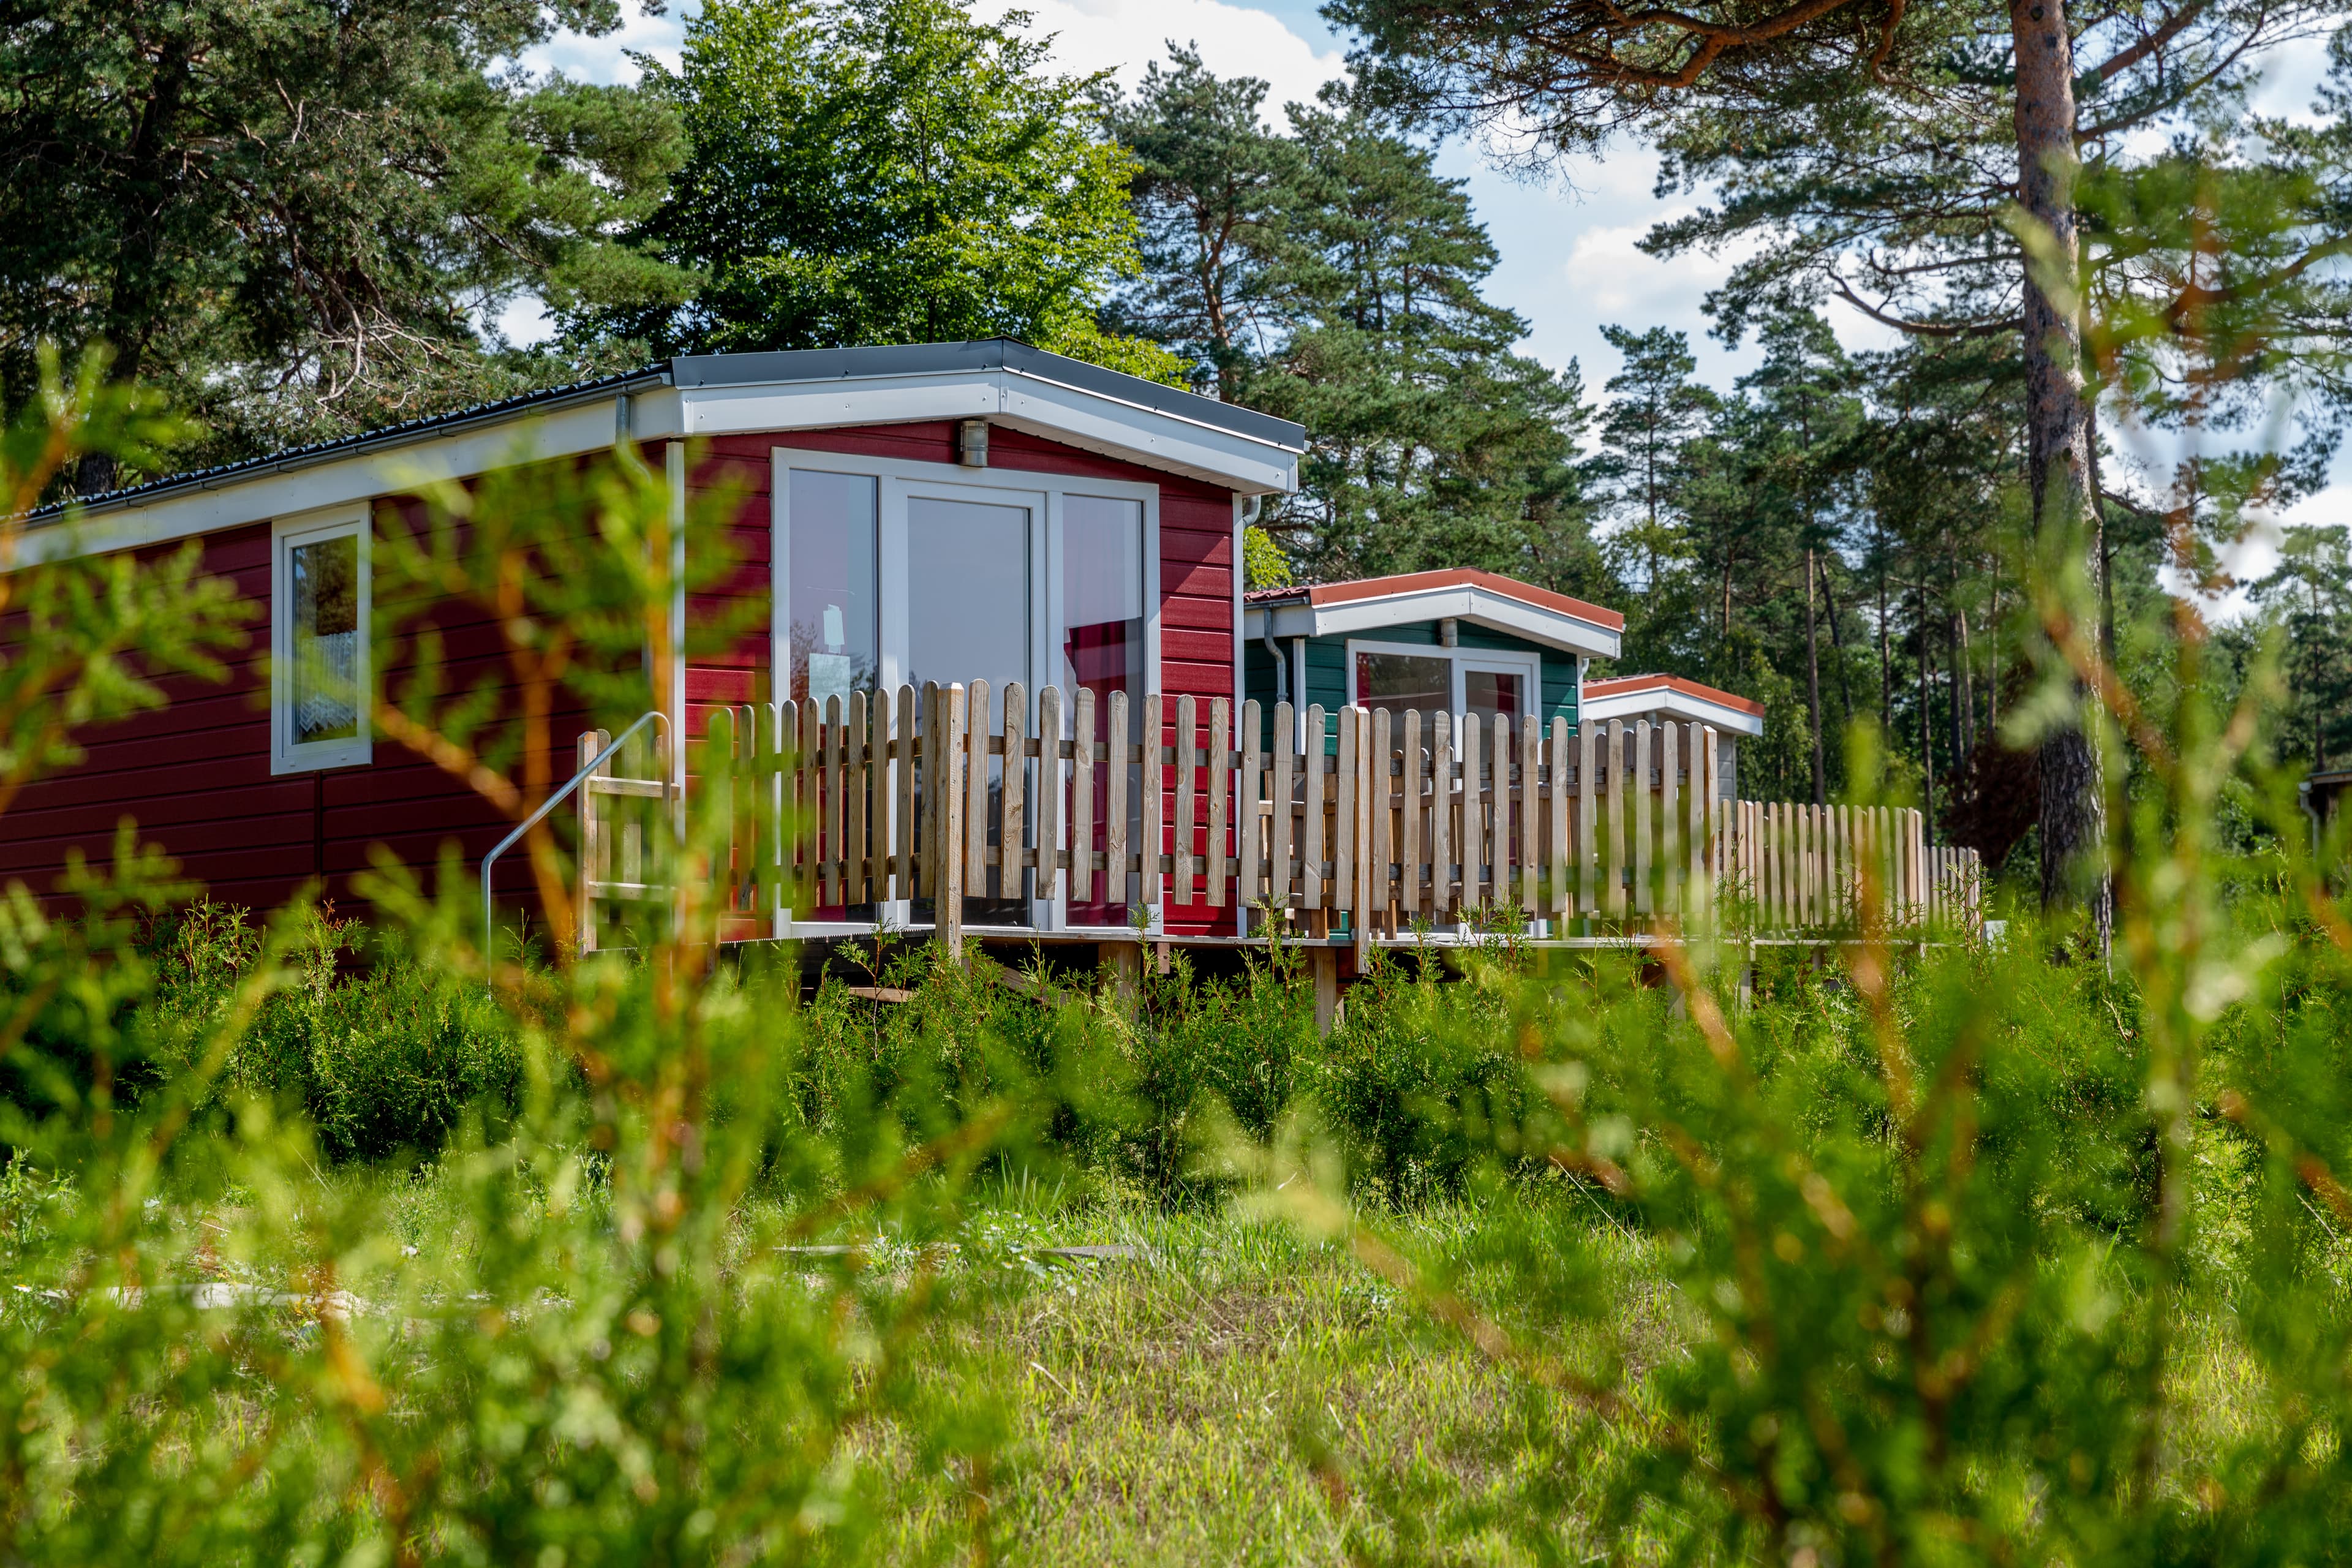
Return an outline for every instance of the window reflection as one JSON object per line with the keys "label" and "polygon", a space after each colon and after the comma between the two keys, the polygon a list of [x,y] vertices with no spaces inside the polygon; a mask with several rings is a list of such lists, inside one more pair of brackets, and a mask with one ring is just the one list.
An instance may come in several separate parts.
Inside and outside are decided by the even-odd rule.
{"label": "window reflection", "polygon": [[[1111,694],[1123,691],[1129,701],[1129,743],[1140,740],[1144,671],[1143,508],[1139,501],[1073,495],[1063,502],[1063,677],[1070,689],[1073,721],[1079,689],[1093,692],[1095,734],[1082,739],[1108,741]],[[1099,897],[1069,905],[1069,921],[1077,925],[1121,925],[1127,921],[1129,886],[1122,876],[1114,887],[1099,878],[1093,884]],[[1108,770],[1095,771],[1091,811],[1094,850],[1108,848]],[[1140,769],[1128,769],[1129,845],[1139,845],[1142,832]]]}
{"label": "window reflection", "polygon": [[1452,662],[1447,658],[1364,651],[1356,653],[1356,702],[1368,709],[1384,709],[1397,714],[1412,709],[1425,715],[1452,710]]}
{"label": "window reflection", "polygon": [[1465,710],[1479,717],[1489,734],[1494,721],[1502,721],[1516,728],[1518,720],[1528,710],[1523,701],[1524,677],[1517,674],[1490,672],[1473,669],[1465,671]]}
{"label": "window reflection", "polygon": [[294,744],[355,738],[358,733],[359,629],[358,623],[358,538],[346,533],[296,546],[289,552],[292,596],[291,636],[291,740]]}
{"label": "window reflection", "polygon": [[[908,680],[915,686],[989,681],[988,710],[969,715],[973,729],[1002,731],[1007,684],[1028,683],[1031,624],[1029,548],[1031,515],[1029,508],[917,497],[908,501]],[[1016,869],[1007,876],[1001,867],[988,871],[984,885],[968,888],[962,919],[974,925],[1027,923],[1024,874]],[[1000,815],[1004,759],[988,759],[989,843],[1002,849]],[[919,900],[914,910],[918,921],[929,918],[929,900]]]}
{"label": "window reflection", "polygon": [[794,469],[789,471],[788,536],[790,696],[799,701],[846,696],[853,689],[873,690],[878,668],[876,604],[877,480],[867,476]]}

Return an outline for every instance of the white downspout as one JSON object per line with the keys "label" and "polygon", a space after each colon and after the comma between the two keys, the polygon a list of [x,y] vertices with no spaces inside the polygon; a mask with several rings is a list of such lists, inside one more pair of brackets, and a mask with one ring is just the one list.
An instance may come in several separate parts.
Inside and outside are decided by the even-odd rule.
{"label": "white downspout", "polygon": [[1303,753],[1306,742],[1307,705],[1304,700],[1307,684],[1305,647],[1307,639],[1303,636],[1292,638],[1293,668],[1291,675],[1291,687],[1296,695],[1294,701],[1294,747]]}
{"label": "white downspout", "polygon": [[685,654],[687,617],[687,589],[686,585],[687,450],[683,441],[669,441],[666,447],[666,476],[667,479],[670,544],[670,574],[669,637],[672,649],[669,690],[664,701],[669,715],[672,782],[681,833],[685,823],[684,795],[687,780],[687,663]]}

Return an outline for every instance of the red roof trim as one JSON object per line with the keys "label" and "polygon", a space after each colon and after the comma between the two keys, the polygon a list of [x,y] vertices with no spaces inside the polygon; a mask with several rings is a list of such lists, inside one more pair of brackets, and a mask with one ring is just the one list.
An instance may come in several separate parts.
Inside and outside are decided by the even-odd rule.
{"label": "red roof trim", "polygon": [[1302,598],[1317,607],[1453,588],[1473,588],[1622,632],[1625,622],[1622,614],[1496,574],[1471,569],[1450,569],[1400,574],[1307,586],[1253,591],[1245,596],[1252,603],[1268,603]]}
{"label": "red roof trim", "polygon": [[1582,694],[1588,698],[1669,690],[1759,717],[1766,713],[1765,706],[1760,702],[1701,684],[1685,678],[1664,674],[1645,674],[1586,682]]}

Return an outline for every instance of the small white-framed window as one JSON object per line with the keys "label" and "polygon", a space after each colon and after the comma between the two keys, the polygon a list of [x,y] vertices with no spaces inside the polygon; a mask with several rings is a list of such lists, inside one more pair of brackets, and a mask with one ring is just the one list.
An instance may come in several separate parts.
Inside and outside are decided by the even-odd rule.
{"label": "small white-framed window", "polygon": [[372,729],[366,710],[372,679],[368,632],[371,612],[369,526],[364,508],[278,521],[273,529],[271,616],[272,773],[305,772],[364,764],[373,761]]}
{"label": "small white-framed window", "polygon": [[1382,642],[1350,638],[1347,644],[1349,703],[1369,708],[1477,714],[1487,726],[1503,720],[1516,728],[1529,713],[1543,713],[1540,659],[1537,655],[1504,650]]}

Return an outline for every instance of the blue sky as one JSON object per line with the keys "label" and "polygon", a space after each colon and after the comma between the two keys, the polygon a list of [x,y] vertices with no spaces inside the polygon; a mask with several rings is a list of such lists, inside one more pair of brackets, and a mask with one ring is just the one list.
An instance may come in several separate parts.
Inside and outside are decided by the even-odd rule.
{"label": "blue sky", "polygon": [[[1689,256],[1664,263],[1641,254],[1635,244],[1652,225],[1696,205],[1688,198],[1654,196],[1654,158],[1631,143],[1570,163],[1546,183],[1528,183],[1499,174],[1472,147],[1451,143],[1441,152],[1441,169],[1463,179],[1501,255],[1487,296],[1517,310],[1530,325],[1522,351],[1557,367],[1577,359],[1594,396],[1618,364],[1600,333],[1602,325],[1671,326],[1687,332],[1704,380],[1724,389],[1756,361],[1752,345],[1731,351],[1707,335],[1704,297],[1728,271],[1732,258]],[[1026,0],[1034,33],[1055,35],[1055,63],[1073,72],[1111,68],[1130,84],[1171,39],[1196,44],[1210,68],[1223,76],[1255,75],[1272,83],[1271,102],[1306,100],[1344,68],[1345,42],[1323,22],[1311,0]],[[634,78],[630,49],[675,61],[683,26],[677,16],[646,16],[632,12],[620,34],[595,39],[567,37],[534,53],[527,63],[595,81]],[[2275,58],[2256,107],[2272,114],[2305,112],[2325,64],[2324,42],[2287,49]],[[2292,521],[2340,522],[2352,514],[2352,458],[2340,458],[2330,489],[2294,508]],[[1834,307],[1828,312],[1850,347],[1880,346],[1884,331]],[[2242,574],[2267,571],[2271,551],[2258,541],[2238,563]],[[529,335],[530,310],[509,312],[509,328]],[[982,9],[1005,9],[1004,0],[976,0]]]}

